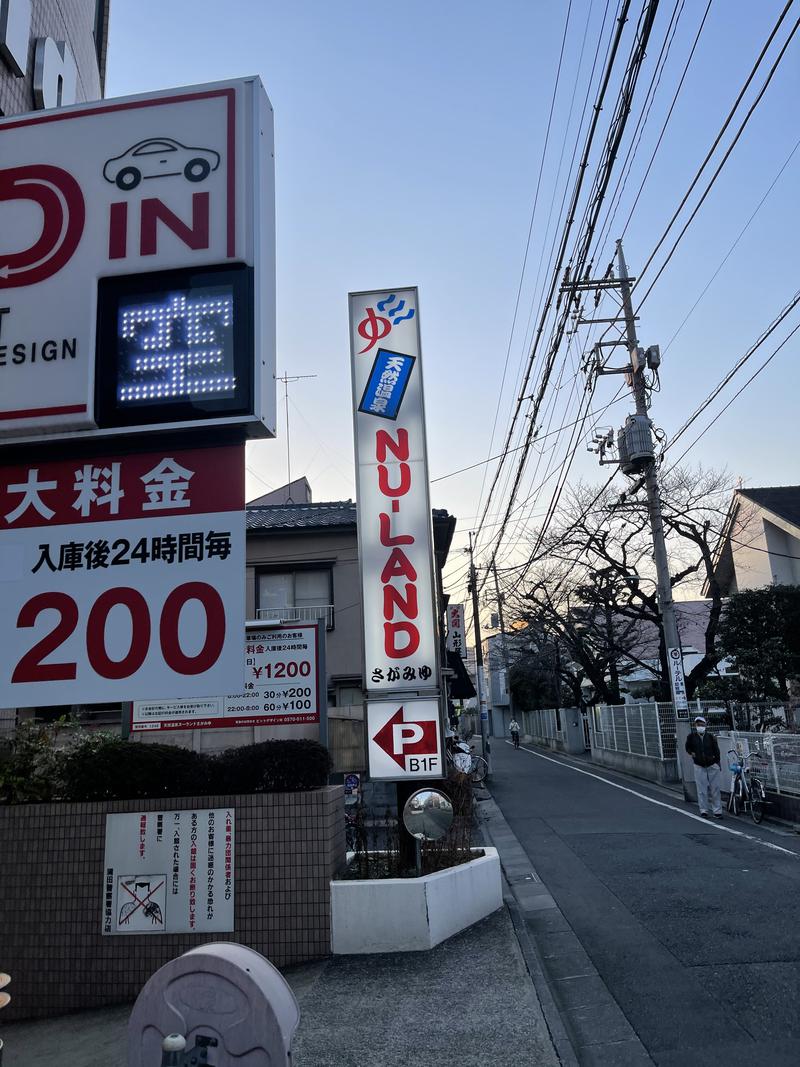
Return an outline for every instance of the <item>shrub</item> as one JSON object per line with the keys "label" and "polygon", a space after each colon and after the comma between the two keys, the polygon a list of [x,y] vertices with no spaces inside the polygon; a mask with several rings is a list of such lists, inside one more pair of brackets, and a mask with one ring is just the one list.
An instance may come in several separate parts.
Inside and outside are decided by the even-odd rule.
{"label": "shrub", "polygon": [[56,744],[57,727],[21,727],[15,739],[0,755],[0,801],[15,803],[56,800],[84,801],[209,795],[214,794],[301,791],[325,786],[333,764],[325,746],[311,740],[278,740],[229,749],[214,757],[171,745],[131,743],[114,734],[70,731],[66,745],[63,738]]}
{"label": "shrub", "polygon": [[229,749],[210,759],[211,792],[232,793],[285,792],[315,789],[325,785],[332,768],[332,761],[327,749],[318,742],[306,739],[270,741]]}
{"label": "shrub", "polygon": [[61,773],[64,800],[81,801],[195,795],[207,792],[207,759],[193,751],[168,745],[130,743],[114,735],[96,734],[85,737],[65,758]]}
{"label": "shrub", "polygon": [[19,724],[15,736],[0,745],[0,801],[7,803],[46,802],[59,794],[61,787],[60,773],[62,762],[62,754],[57,747],[59,737],[64,727],[65,723],[43,724],[28,722]]}

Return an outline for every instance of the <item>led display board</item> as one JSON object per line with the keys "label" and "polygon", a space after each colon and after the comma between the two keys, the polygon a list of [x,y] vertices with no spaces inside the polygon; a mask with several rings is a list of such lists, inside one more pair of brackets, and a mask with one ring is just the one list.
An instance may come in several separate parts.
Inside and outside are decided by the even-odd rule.
{"label": "led display board", "polygon": [[272,109],[259,79],[252,78],[75,106],[0,120],[0,444],[39,440],[43,436],[78,438],[218,425],[240,426],[248,436],[273,436],[275,431],[274,169]]}
{"label": "led display board", "polygon": [[96,382],[96,420],[100,428],[165,423],[247,413],[252,403],[252,272],[243,267],[224,267],[203,271],[186,270],[100,280],[99,293],[98,360]]}

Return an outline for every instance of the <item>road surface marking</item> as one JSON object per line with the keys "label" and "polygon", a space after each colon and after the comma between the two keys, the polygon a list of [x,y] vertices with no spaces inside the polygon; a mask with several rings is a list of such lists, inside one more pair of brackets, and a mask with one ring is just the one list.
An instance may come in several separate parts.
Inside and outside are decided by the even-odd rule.
{"label": "road surface marking", "polygon": [[[665,802],[655,799],[630,788],[607,779],[600,775],[572,765],[527,748],[521,744],[520,750],[564,768],[586,775],[613,787],[629,793],[652,804],[665,808],[673,812],[694,820],[705,826],[734,835],[759,844],[767,848],[796,857],[800,855],[796,852],[733,828],[708,819],[704,819],[693,813],[685,811]],[[506,744],[510,745],[513,743],[505,739]]]}

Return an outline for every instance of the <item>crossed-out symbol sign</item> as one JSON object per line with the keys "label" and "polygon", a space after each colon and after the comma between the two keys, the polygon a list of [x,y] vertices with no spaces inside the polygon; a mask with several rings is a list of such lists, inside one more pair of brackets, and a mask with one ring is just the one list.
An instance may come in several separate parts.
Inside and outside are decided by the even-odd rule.
{"label": "crossed-out symbol sign", "polygon": [[164,886],[166,879],[163,879],[143,897],[139,897],[136,890],[140,885],[149,885],[149,882],[134,882],[133,890],[124,880],[120,883],[122,887],[129,895],[135,904],[128,901],[122,905],[120,910],[119,925],[128,924],[133,916],[140,908],[144,908],[144,914],[150,918],[154,925],[163,924],[163,917],[161,913],[161,909],[157,903],[148,903],[156,892]]}

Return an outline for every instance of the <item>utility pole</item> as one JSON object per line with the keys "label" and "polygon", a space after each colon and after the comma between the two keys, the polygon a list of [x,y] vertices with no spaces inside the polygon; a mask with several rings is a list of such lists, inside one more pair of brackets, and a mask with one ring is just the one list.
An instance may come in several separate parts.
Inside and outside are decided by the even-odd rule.
{"label": "utility pole", "polygon": [[[660,492],[654,455],[647,461],[643,471],[653,543],[657,582],[657,592],[666,648],[670,685],[677,716],[681,718],[688,716],[681,647],[672,593],[671,579],[665,541]],[[630,281],[621,241],[617,242],[618,270],[626,332],[627,347],[631,357],[631,387],[635,401],[637,415],[648,417],[648,405],[644,377],[645,361],[639,348],[631,296]]]}
{"label": "utility pole", "polygon": [[510,666],[509,654],[504,620],[503,601],[500,591],[495,560],[493,558],[492,565],[498,610],[501,639],[501,644],[506,680],[506,687],[508,695],[509,713],[511,720],[515,719],[513,698],[511,689]]}
{"label": "utility pole", "polygon": [[[285,372],[283,376],[276,379],[284,384],[285,415],[286,419],[286,437],[287,459],[287,487],[291,485],[291,468],[290,445],[289,416],[289,392],[288,387],[289,383],[307,379],[316,378],[318,375],[302,375],[290,376]],[[287,503],[293,503],[290,493]]]}
{"label": "utility pole", "polygon": [[[619,465],[626,475],[638,477],[638,487],[645,486],[657,579],[657,595],[662,624],[671,692],[678,719],[688,719],[688,711],[681,648],[672,594],[671,580],[665,542],[660,493],[653,443],[652,426],[648,413],[648,395],[645,369],[658,370],[660,359],[658,345],[645,350],[639,346],[636,330],[636,321],[631,298],[631,284],[635,279],[629,276],[621,241],[617,242],[617,278],[613,278],[612,267],[603,279],[564,283],[562,293],[613,288],[620,290],[622,317],[590,319],[578,318],[577,325],[595,323],[625,324],[625,339],[598,342],[588,365],[593,374],[624,374],[632,390],[636,414],[628,418],[624,428],[617,434],[618,458],[604,459],[605,452],[614,446],[613,428],[595,434],[595,445],[589,449],[599,453],[601,463]],[[613,348],[624,345],[629,355],[629,362],[622,366],[608,367],[603,356],[603,347]]]}
{"label": "utility pole", "polygon": [[473,535],[470,531],[469,537],[470,573],[470,586],[472,597],[476,659],[476,673],[477,693],[479,705],[482,751],[483,757],[487,760],[488,774],[491,774],[491,749],[488,734],[488,710],[486,696],[484,688],[483,657],[476,570],[474,565],[473,544]]}

